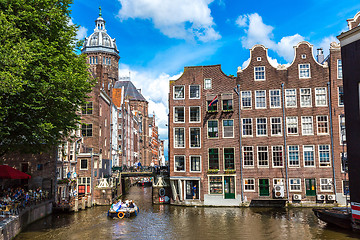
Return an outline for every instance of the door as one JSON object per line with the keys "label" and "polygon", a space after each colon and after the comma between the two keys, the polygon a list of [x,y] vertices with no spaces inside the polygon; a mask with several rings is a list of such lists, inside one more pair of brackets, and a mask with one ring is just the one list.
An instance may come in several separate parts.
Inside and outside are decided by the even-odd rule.
{"label": "door", "polygon": [[225,177],[224,178],[224,195],[225,199],[235,199],[235,180],[233,176],[227,176]]}
{"label": "door", "polygon": [[259,195],[262,196],[270,196],[269,185],[269,179],[259,179]]}
{"label": "door", "polygon": [[316,180],[314,179],[305,179],[306,189],[306,196],[316,196]]}

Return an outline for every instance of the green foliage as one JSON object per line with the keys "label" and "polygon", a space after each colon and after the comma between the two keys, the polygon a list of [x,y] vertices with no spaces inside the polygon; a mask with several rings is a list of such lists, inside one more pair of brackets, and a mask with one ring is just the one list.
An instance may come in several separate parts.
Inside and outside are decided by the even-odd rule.
{"label": "green foliage", "polygon": [[94,82],[88,70],[85,57],[74,52],[79,49],[79,44],[76,39],[77,26],[69,24],[71,0],[0,0],[0,156],[7,152],[18,151],[36,153],[44,151],[52,147],[76,128],[79,118],[76,114],[77,108],[85,103],[87,95],[91,90]]}

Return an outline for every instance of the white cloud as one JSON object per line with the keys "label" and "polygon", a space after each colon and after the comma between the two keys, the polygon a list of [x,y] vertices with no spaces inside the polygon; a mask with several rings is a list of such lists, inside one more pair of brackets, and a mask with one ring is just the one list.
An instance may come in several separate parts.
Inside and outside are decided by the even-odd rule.
{"label": "white cloud", "polygon": [[211,11],[208,5],[214,1],[212,0],[174,0],[170,1],[166,0],[119,0],[122,6],[117,16],[122,20],[126,20],[130,18],[138,18],[146,20],[151,20],[156,28],[160,30],[165,35],[169,37],[190,40],[198,40],[204,42],[215,40],[221,38],[220,34],[215,31],[213,27],[215,24],[211,15]]}
{"label": "white cloud", "polygon": [[314,55],[316,56],[317,52],[316,54],[316,49],[318,48],[322,48],[324,52],[324,57],[326,57],[329,53],[330,43],[333,42],[337,42],[337,43],[339,42],[337,38],[335,36],[331,35],[331,36],[324,37],[319,44],[316,44],[316,48],[314,48]]}
{"label": "white cloud", "polygon": [[294,54],[293,46],[300,42],[305,38],[298,34],[293,35],[284,37],[277,43],[273,40],[273,31],[274,27],[264,24],[261,15],[254,13],[250,14],[241,15],[237,18],[236,23],[240,28],[244,28],[245,35],[241,38],[242,46],[246,48],[252,48],[256,44],[261,44],[277,52],[278,55],[282,57],[289,62],[293,60]]}
{"label": "white cloud", "polygon": [[146,71],[140,72],[130,69],[130,67],[124,64],[120,64],[119,69],[119,77],[128,77],[130,71],[131,75],[131,80],[137,89],[141,89],[141,93],[146,99],[149,103],[148,113],[151,115],[155,112],[155,120],[159,130],[160,139],[167,139],[168,135],[168,126],[167,128],[168,120],[168,102],[169,84],[169,80],[174,79],[178,79],[182,73],[172,76],[165,73],[157,74],[152,72]]}
{"label": "white cloud", "polygon": [[[88,29],[82,26],[79,26],[78,31],[77,29],[77,34],[76,39],[80,40],[86,37],[87,35],[87,33]],[[74,25],[73,21],[71,18],[68,23],[68,25]]]}

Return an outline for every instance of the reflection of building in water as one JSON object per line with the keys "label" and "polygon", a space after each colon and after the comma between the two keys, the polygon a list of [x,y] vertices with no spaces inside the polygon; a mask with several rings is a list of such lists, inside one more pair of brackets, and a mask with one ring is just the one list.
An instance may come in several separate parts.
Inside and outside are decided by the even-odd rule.
{"label": "reflection of building in water", "polygon": [[179,79],[170,82],[169,107],[169,157],[173,195],[173,203],[189,205],[214,205],[237,206],[255,199],[286,199],[294,203],[337,202],[345,204],[344,186],[348,183],[344,180],[345,170],[342,166],[342,150],[346,151],[344,131],[341,131],[343,110],[342,71],[340,49],[336,43],[331,44],[330,55],[324,58],[322,49],[318,49],[317,60],[313,56],[313,46],[307,42],[301,42],[294,47],[295,53],[293,62],[289,65],[272,66],[268,60],[267,49],[261,45],[254,46],[250,51],[251,58],[247,67],[243,69],[239,68],[236,77],[225,75],[222,71],[220,65],[185,67],[183,75]]}

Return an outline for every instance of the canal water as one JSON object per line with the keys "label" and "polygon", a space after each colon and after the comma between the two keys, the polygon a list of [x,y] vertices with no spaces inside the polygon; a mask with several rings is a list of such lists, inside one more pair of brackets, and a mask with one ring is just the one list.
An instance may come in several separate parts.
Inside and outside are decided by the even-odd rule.
{"label": "canal water", "polygon": [[46,240],[113,239],[249,239],[253,240],[270,239],[359,239],[360,236],[352,232],[330,227],[316,218],[310,209],[275,209],[253,208],[225,208],[183,207],[164,205],[152,205],[151,188],[135,187],[131,188],[126,198],[134,200],[140,207],[140,214],[136,217],[125,219],[112,219],[107,217],[108,206],[95,207],[75,213],[65,214],[54,214],[28,226],[24,231],[17,236],[14,240],[27,240],[31,239]]}

